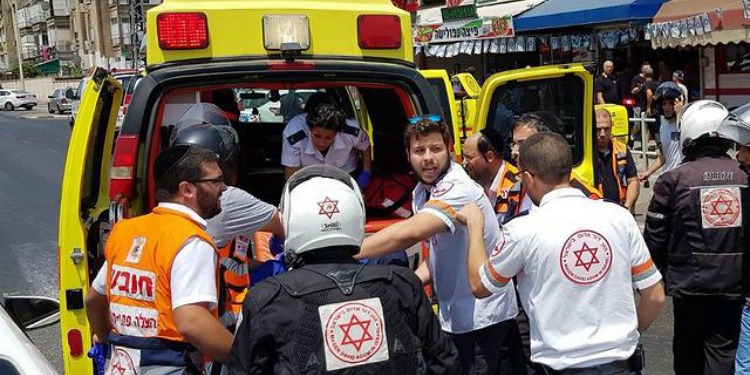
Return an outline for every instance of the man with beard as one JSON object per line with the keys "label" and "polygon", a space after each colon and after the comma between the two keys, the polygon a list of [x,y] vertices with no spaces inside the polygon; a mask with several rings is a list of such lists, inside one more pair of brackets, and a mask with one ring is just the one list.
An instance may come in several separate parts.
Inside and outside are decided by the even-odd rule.
{"label": "man with beard", "polygon": [[502,158],[502,151],[504,147],[502,136],[492,128],[485,128],[468,137],[465,141],[462,149],[463,155],[463,167],[472,179],[482,186],[491,203],[494,207],[498,222],[502,224],[508,211],[508,194],[510,189],[517,180],[516,176],[517,168]]}
{"label": "man with beard", "polygon": [[517,304],[512,282],[491,298],[479,300],[472,295],[466,273],[466,260],[468,241],[466,227],[456,222],[456,212],[470,202],[476,203],[485,213],[485,244],[488,254],[500,246],[502,240],[492,206],[482,188],[473,181],[459,165],[451,161],[451,133],[443,119],[437,115],[411,117],[404,133],[404,143],[410,166],[420,181],[413,191],[414,215],[408,219],[392,225],[365,239],[359,258],[371,258],[395,252],[423,241],[428,241],[429,256],[416,272],[424,284],[432,282],[439,304],[439,314],[442,330],[450,334],[458,350],[458,361],[461,374],[516,374],[525,372],[518,330],[515,320]]}
{"label": "man with beard", "polygon": [[205,148],[217,154],[228,187],[221,197],[222,212],[208,220],[206,230],[212,237],[219,250],[220,290],[221,305],[219,309],[222,322],[233,332],[250,280],[248,272],[255,267],[253,247],[258,248],[260,244],[251,242],[257,231],[269,232],[278,238],[283,238],[283,228],[280,222],[280,216],[276,207],[260,200],[243,190],[234,186],[237,180],[238,158],[240,148],[238,135],[222,111],[211,103],[197,103],[190,107],[177,123],[170,136],[170,145],[192,145]]}
{"label": "man with beard", "polygon": [[224,362],[231,348],[232,336],[217,319],[217,251],[210,236],[205,232],[206,221],[221,212],[220,197],[226,187],[216,153],[195,146],[181,145],[163,150],[156,158],[153,169],[158,205],[149,214],[118,222],[113,228],[105,249],[106,260],[86,296],[86,312],[96,342],[109,343],[111,355],[106,367],[108,373],[128,362],[140,374],[197,373],[202,367],[203,356]]}

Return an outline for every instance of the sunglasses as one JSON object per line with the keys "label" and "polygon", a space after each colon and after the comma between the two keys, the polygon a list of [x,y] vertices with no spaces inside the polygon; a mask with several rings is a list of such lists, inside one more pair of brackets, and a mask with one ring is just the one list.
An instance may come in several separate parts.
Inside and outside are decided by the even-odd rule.
{"label": "sunglasses", "polygon": [[443,121],[443,118],[439,115],[432,114],[428,114],[426,115],[420,115],[412,117],[409,120],[409,124],[413,126],[426,121],[433,122],[439,122]]}
{"label": "sunglasses", "polygon": [[194,180],[188,182],[195,183],[211,183],[216,184],[225,182],[224,181],[224,177],[222,176],[218,176],[220,177],[202,179]]}

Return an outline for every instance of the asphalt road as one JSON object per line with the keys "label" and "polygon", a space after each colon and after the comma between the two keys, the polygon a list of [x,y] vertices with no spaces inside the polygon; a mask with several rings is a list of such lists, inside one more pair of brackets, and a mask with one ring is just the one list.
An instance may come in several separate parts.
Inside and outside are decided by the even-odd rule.
{"label": "asphalt road", "polygon": [[[0,112],[0,202],[0,239],[0,253],[3,259],[0,274],[0,293],[32,294],[58,298],[58,267],[57,256],[58,216],[61,180],[70,131],[65,119],[22,119],[21,116],[46,113],[44,109],[29,111]],[[62,371],[62,361],[59,324],[31,332],[30,336],[56,368]]]}
{"label": "asphalt road", "polygon": [[[0,112],[0,206],[0,239],[0,254],[3,259],[0,274],[0,293],[12,293],[31,294],[58,297],[56,245],[57,241],[59,200],[62,173],[70,132],[65,115],[52,118],[30,118],[35,117],[47,117],[46,108],[42,106],[32,111]],[[660,317],[641,339],[646,348],[647,368],[644,374],[663,375],[672,374],[672,309],[670,303]],[[62,371],[59,324],[48,328],[30,332],[30,336],[56,368]],[[637,207],[639,223],[643,223],[645,210],[651,195],[651,189],[643,188]],[[637,163],[643,163],[643,159],[636,158]]]}

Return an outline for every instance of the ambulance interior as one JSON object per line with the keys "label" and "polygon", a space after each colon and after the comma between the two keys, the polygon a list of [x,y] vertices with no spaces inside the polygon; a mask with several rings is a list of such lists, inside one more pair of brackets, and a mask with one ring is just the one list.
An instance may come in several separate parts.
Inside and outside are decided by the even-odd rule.
{"label": "ambulance interior", "polygon": [[[415,111],[409,95],[404,89],[393,85],[370,83],[335,82],[292,84],[254,82],[250,84],[205,88],[181,89],[165,95],[161,119],[160,147],[167,146],[170,133],[182,115],[195,103],[206,102],[215,104],[227,114],[240,139],[240,154],[237,186],[247,191],[262,200],[275,205],[279,203],[284,181],[284,168],[281,164],[282,142],[282,133],[289,119],[280,113],[281,97],[294,93],[304,102],[314,92],[324,92],[329,94],[349,118],[358,120],[361,129],[369,134],[373,164],[373,175],[380,177],[398,175],[402,177],[410,173],[402,138],[404,128]],[[398,217],[381,212],[368,212],[369,232]],[[403,187],[409,202],[416,180],[405,179],[411,183]]]}

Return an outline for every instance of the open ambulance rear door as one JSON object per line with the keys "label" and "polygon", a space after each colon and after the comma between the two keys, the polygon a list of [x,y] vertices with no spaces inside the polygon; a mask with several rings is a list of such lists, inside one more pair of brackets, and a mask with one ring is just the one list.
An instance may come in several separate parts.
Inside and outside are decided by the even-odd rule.
{"label": "open ambulance rear door", "polygon": [[477,108],[477,118],[478,130],[486,126],[492,126],[502,134],[510,143],[512,128],[516,118],[522,114],[537,111],[547,111],[561,120],[557,126],[570,144],[574,160],[574,174],[584,181],[592,185],[594,181],[593,168],[593,79],[590,73],[580,64],[547,66],[507,71],[493,75],[484,82],[479,96]]}
{"label": "open ambulance rear door", "polygon": [[107,231],[107,216],[110,203],[108,192],[109,169],[116,121],[122,97],[122,86],[102,68],[97,68],[93,73],[87,86],[72,131],[63,176],[61,197],[58,246],[60,285],[60,308],[64,370],[65,374],[93,374],[92,363],[86,354],[91,345],[91,334],[88,329],[84,307],[84,297],[95,275],[88,272],[100,267],[89,266],[89,262],[96,262],[103,249],[99,241],[102,231]]}

